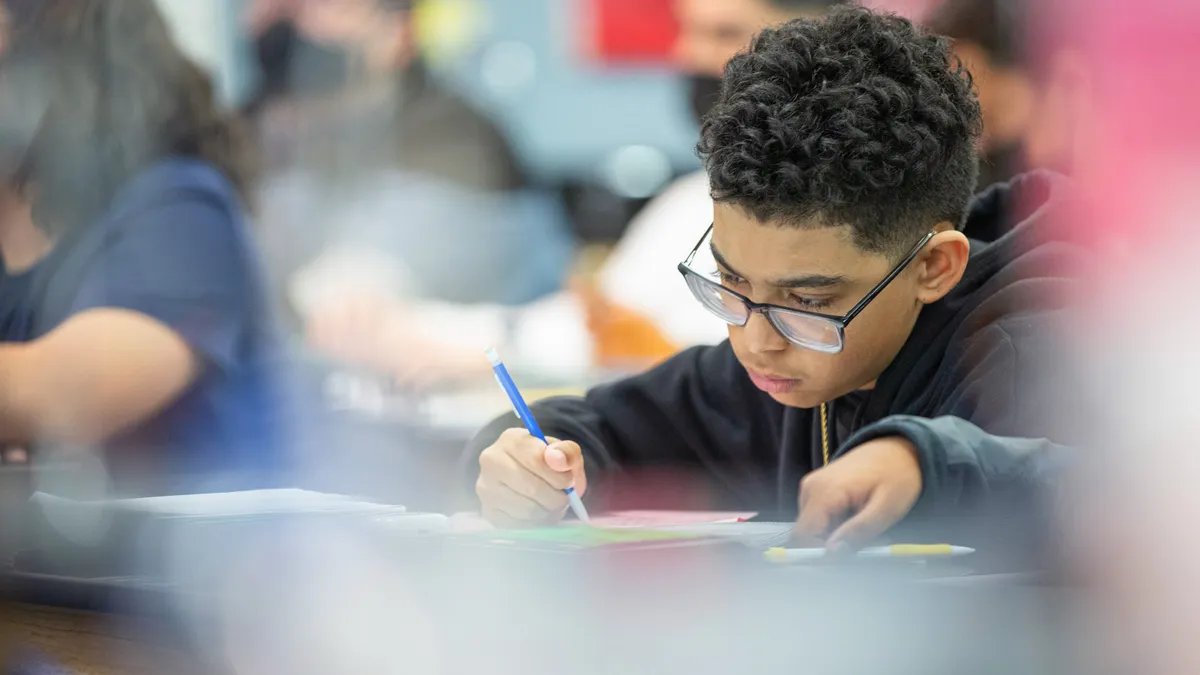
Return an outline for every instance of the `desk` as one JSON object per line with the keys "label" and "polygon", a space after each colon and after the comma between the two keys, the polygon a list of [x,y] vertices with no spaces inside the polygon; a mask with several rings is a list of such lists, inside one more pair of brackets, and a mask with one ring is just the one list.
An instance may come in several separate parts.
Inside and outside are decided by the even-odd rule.
{"label": "desk", "polygon": [[185,653],[177,649],[149,641],[148,631],[138,630],[137,622],[133,619],[72,610],[13,603],[0,609],[0,661],[7,660],[11,654],[24,648],[30,648],[46,654],[58,665],[81,675],[161,675],[167,673],[185,675],[203,673],[204,669]]}
{"label": "desk", "polygon": [[[590,564],[590,585],[571,582],[583,568],[574,564],[536,571],[524,580],[506,567],[480,567],[468,559],[433,555],[424,565],[408,566],[397,556],[397,569],[409,570],[361,593],[360,572],[383,573],[391,566],[351,568],[354,574],[311,578],[312,583],[296,586],[306,575],[286,579],[263,567],[247,587],[253,616],[238,626],[279,628],[261,641],[266,658],[253,673],[369,672],[374,673],[488,672],[554,675],[568,662],[579,675],[619,672],[653,672],[668,675],[723,675],[736,672],[791,672],[804,663],[809,671],[837,675],[870,672],[935,675],[969,672],[1016,672],[1031,675],[1071,672],[1064,660],[1070,605],[1059,591],[1016,583],[911,584],[817,569],[805,571],[762,566],[758,575],[724,565],[702,564],[627,576],[618,566]],[[193,658],[165,640],[154,641],[156,624],[120,616],[102,618],[91,613],[17,605],[0,615],[0,651],[24,644],[41,650],[75,673],[198,674],[206,672]],[[561,612],[565,588],[572,588],[572,612]],[[353,625],[353,637],[332,628]],[[318,560],[312,571],[335,570]],[[258,580],[282,580],[276,589]]]}

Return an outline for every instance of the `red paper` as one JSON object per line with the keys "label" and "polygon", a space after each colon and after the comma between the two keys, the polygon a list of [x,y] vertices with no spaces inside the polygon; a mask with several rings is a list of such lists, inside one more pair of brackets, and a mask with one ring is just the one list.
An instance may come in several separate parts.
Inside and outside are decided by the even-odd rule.
{"label": "red paper", "polygon": [[582,41],[590,57],[606,64],[628,64],[665,63],[669,61],[678,30],[673,8],[673,0],[577,0],[579,26],[583,34]]}

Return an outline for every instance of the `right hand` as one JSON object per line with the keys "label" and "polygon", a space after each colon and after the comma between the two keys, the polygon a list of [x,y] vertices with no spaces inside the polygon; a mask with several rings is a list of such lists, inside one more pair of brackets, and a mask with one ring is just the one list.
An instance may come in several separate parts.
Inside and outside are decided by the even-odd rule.
{"label": "right hand", "polygon": [[516,528],[551,524],[561,519],[570,505],[564,490],[573,485],[581,498],[588,488],[580,446],[573,442],[549,438],[548,446],[522,429],[508,429],[480,455],[480,473],[475,489],[481,503],[483,516],[495,526],[505,528]]}

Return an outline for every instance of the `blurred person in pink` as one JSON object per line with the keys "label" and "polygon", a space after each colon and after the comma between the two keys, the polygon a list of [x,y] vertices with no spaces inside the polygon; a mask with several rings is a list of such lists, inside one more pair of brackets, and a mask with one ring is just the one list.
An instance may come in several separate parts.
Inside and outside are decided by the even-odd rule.
{"label": "blurred person in pink", "polygon": [[[1176,0],[1144,0],[1133,7],[1119,0],[1049,0],[1038,5],[1037,64],[1051,94],[1036,143],[1068,160],[1086,201],[1074,214],[1072,236],[1103,254],[1092,270],[1074,337],[1091,379],[1090,395],[1100,411],[1083,417],[1097,448],[1077,473],[1077,490],[1070,495],[1062,527],[1076,547],[1072,561],[1090,583],[1091,641],[1085,644],[1108,669],[1155,674],[1200,672],[1200,646],[1195,639],[1195,627],[1200,621],[1200,591],[1195,572],[1200,563],[1200,547],[1191,533],[1200,508],[1195,477],[1200,466],[1194,447],[1199,429],[1191,388],[1200,376],[1199,323],[1194,307],[1200,242],[1194,222],[1200,204],[1195,187],[1200,171],[1200,138],[1194,114],[1200,102],[1200,81],[1193,70],[1200,59],[1200,5]],[[1081,415],[1068,404],[1060,405],[1060,414]]]}
{"label": "blurred person in pink", "polygon": [[[425,303],[408,305],[378,295],[336,305],[310,319],[309,336],[316,346],[345,358],[370,365],[397,377],[400,381],[420,387],[469,378],[488,377],[489,369],[480,355],[489,344],[500,347],[513,367],[548,379],[579,381],[598,368],[638,369],[662,360],[686,346],[719,342],[725,334],[692,300],[672,268],[674,252],[691,244],[699,226],[710,217],[712,205],[706,175],[701,171],[682,177],[660,194],[635,218],[593,281],[576,283],[572,289],[521,307]],[[707,113],[720,91],[724,63],[745,47],[759,29],[797,17],[820,15],[840,0],[675,0],[680,28],[674,50],[675,63],[688,80],[692,110],[698,121]]]}

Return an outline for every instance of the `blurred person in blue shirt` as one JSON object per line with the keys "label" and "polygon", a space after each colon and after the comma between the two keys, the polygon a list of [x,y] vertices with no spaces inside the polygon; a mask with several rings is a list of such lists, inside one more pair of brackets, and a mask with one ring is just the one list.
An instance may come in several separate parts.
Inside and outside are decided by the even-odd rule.
{"label": "blurred person in blue shirt", "polygon": [[95,452],[103,459],[114,494],[159,494],[261,487],[278,481],[283,462],[284,384],[277,378],[280,354],[256,251],[247,228],[244,205],[252,183],[251,157],[239,126],[217,108],[208,76],[178,50],[153,0],[43,0],[15,22],[0,62],[0,168],[4,182],[0,211],[0,442],[28,447],[38,459],[86,457]]}

